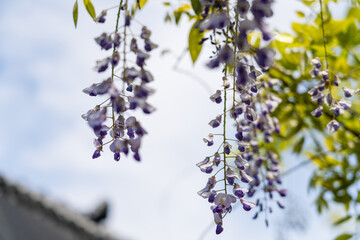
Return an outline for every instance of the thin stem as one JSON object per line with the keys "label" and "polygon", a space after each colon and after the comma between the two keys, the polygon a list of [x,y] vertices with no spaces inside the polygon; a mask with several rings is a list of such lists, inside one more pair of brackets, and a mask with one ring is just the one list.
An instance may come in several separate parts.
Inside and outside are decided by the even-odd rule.
{"label": "thin stem", "polygon": [[[225,147],[226,137],[226,116],[227,110],[226,106],[227,102],[227,93],[225,85],[224,87],[224,106],[223,113],[224,117],[223,124],[223,144]],[[226,179],[226,165],[227,167],[226,159],[226,155],[225,150],[223,154],[224,162],[224,172],[223,170],[224,175],[224,179]],[[228,43],[228,38],[229,28],[229,24],[227,25],[226,38],[226,46]],[[225,78],[227,75],[227,65],[226,63],[224,72]],[[229,14],[229,4],[227,0],[226,10],[227,8],[227,14]],[[226,181],[224,181],[225,189],[225,194],[227,194],[227,186]]]}
{"label": "thin stem", "polygon": [[323,8],[323,2],[322,0],[318,0],[320,1],[320,9],[321,21],[322,31],[323,39],[323,43],[325,55],[326,70],[327,69],[329,68],[328,63],[328,57],[326,44],[325,29],[324,25]]}
{"label": "thin stem", "polygon": [[[115,29],[115,35],[118,31],[119,23],[121,7],[123,2],[123,0],[120,0],[120,3],[118,7],[117,17]],[[115,111],[113,107],[112,109],[112,115],[113,127],[115,127]],[[114,80],[114,72],[115,66],[112,66],[111,71],[112,69],[112,77],[111,75],[112,83]],[[113,51],[113,55],[116,51],[116,47],[114,44]],[[115,138],[115,133],[113,129],[113,141]]]}

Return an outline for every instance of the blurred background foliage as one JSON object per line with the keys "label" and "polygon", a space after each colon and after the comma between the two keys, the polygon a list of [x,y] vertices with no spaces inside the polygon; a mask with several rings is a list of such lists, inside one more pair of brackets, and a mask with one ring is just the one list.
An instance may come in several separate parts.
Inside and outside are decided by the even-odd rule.
{"label": "blurred background foliage", "polygon": [[[284,173],[287,174],[307,164],[313,164],[314,168],[309,184],[309,190],[314,190],[317,194],[314,204],[319,213],[331,210],[331,206],[338,205],[343,206],[345,215],[339,216],[334,220],[333,225],[356,224],[360,221],[359,205],[360,201],[360,107],[360,96],[354,96],[350,99],[352,106],[350,110],[343,113],[336,119],[342,127],[335,133],[330,135],[326,129],[326,125],[333,118],[332,112],[325,108],[323,116],[319,118],[312,117],[311,112],[318,107],[317,103],[311,101],[311,96],[307,93],[318,81],[309,75],[312,68],[311,60],[318,56],[325,67],[325,55],[321,25],[320,4],[318,0],[299,0],[310,10],[310,14],[299,11],[293,13],[299,17],[299,22],[291,22],[292,32],[286,33],[275,31],[273,39],[270,43],[262,41],[260,33],[254,32],[249,35],[249,42],[254,48],[269,45],[277,51],[276,63],[264,77],[265,82],[274,79],[280,80],[280,88],[273,88],[271,92],[283,100],[273,115],[279,119],[281,131],[272,144],[264,144],[264,147],[276,152],[283,156],[290,152],[298,156],[293,159],[283,159],[283,164],[293,160],[304,159],[297,165]],[[335,74],[342,80],[339,87],[332,86],[332,95],[337,101],[341,98],[343,93],[341,87],[356,89],[360,88],[360,1],[324,0],[323,6],[325,37],[327,47],[330,83],[334,80]],[[198,45],[205,33],[200,33],[194,27],[200,18],[200,4],[198,0],[187,1],[176,4],[168,2],[163,3],[169,9],[164,21],[178,25],[184,16],[192,24],[188,39],[189,43],[188,51],[194,64],[197,60],[203,45]],[[338,8],[328,6],[346,3],[346,15],[341,19],[333,19],[333,11]],[[336,237],[336,240],[344,240],[356,237],[355,226],[354,231],[344,233]]]}

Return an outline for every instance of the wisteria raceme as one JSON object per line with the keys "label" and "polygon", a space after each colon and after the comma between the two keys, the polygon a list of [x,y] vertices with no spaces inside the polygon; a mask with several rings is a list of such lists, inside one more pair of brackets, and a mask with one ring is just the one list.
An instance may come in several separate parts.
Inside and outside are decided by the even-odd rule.
{"label": "wisteria raceme", "polygon": [[[128,155],[131,151],[133,154],[133,158],[137,161],[141,160],[139,151],[140,149],[142,138],[147,133],[138,120],[131,114],[131,110],[141,109],[146,114],[150,114],[156,109],[147,102],[148,97],[154,93],[154,90],[147,85],[153,81],[153,76],[146,68],[146,60],[150,57],[149,53],[158,46],[150,40],[151,32],[147,27],[140,24],[141,32],[135,37],[130,28],[133,18],[128,10],[128,5],[127,0],[121,0],[118,9],[115,31],[111,33],[103,33],[94,39],[101,49],[107,51],[112,50],[108,57],[97,61],[94,70],[100,73],[111,70],[110,76],[101,82],[93,84],[82,91],[90,96],[105,96],[106,100],[99,104],[82,116],[93,130],[96,136],[94,141],[95,151],[92,158],[99,158],[105,145],[109,145],[110,151],[114,153],[114,160],[119,161],[122,155]],[[104,23],[108,10],[104,10],[95,20],[99,23]],[[129,65],[128,58],[135,58],[135,64]],[[142,42],[141,47],[137,42]],[[105,142],[107,136],[109,140]],[[119,32],[121,23],[123,23]],[[117,72],[121,72],[118,76]]]}
{"label": "wisteria raceme", "polygon": [[[216,226],[216,233],[220,234],[223,230],[223,219],[233,208],[238,202],[246,212],[253,208],[257,208],[254,218],[258,216],[260,212],[265,212],[265,221],[268,225],[267,212],[272,211],[267,200],[274,198],[273,193],[277,192],[280,197],[286,196],[286,190],[280,187],[281,183],[279,168],[279,162],[277,154],[267,148],[267,144],[273,142],[273,134],[280,132],[278,119],[270,115],[282,100],[270,94],[266,90],[278,87],[279,80],[262,78],[265,73],[272,65],[274,61],[275,51],[268,47],[254,48],[248,41],[248,34],[253,31],[258,30],[262,33],[262,40],[267,41],[271,40],[271,35],[266,26],[265,19],[273,14],[271,8],[272,0],[259,0],[249,1],[245,0],[229,1],[201,0],[202,12],[202,17],[197,26],[200,31],[208,30],[213,31],[209,38],[205,37],[199,44],[207,44],[207,38],[216,49],[215,54],[207,64],[210,69],[223,67],[224,76],[222,80],[223,87],[210,96],[210,100],[217,104],[223,104],[223,112],[210,121],[209,125],[216,130],[220,129],[221,133],[211,133],[203,139],[207,146],[218,145],[218,150],[212,155],[197,164],[202,172],[211,175],[205,187],[197,193],[212,204],[211,208]],[[264,191],[264,196],[258,196],[255,202],[248,200],[259,191]],[[235,125],[231,136],[226,132]],[[278,208],[284,208],[281,202],[277,201]]]}
{"label": "wisteria raceme", "polygon": [[[311,61],[313,67],[310,73],[311,77],[318,79],[318,83],[307,92],[311,95],[311,100],[315,102],[319,105],[316,109],[310,113],[317,118],[322,116],[324,107],[331,111],[334,118],[337,117],[345,111],[350,110],[351,102],[344,99],[345,98],[351,98],[354,94],[360,95],[360,89],[351,89],[346,87],[342,87],[344,98],[336,99],[332,93],[333,89],[332,90],[333,86],[338,89],[340,85],[340,79],[337,75],[333,74],[333,76],[330,80],[329,75],[329,69],[322,69],[322,65],[319,58],[317,57]],[[339,122],[334,119],[332,119],[327,125],[328,132],[331,134],[337,131],[340,127]]]}

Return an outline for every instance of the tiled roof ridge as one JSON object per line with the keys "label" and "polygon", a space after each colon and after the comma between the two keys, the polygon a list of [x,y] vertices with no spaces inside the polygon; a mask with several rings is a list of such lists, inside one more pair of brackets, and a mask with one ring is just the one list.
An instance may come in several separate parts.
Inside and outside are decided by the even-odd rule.
{"label": "tiled roof ridge", "polygon": [[12,183],[0,175],[0,195],[4,195],[4,197],[21,205],[31,210],[36,211],[53,219],[58,223],[63,224],[72,229],[78,233],[80,232],[84,234],[88,239],[101,240],[118,240],[120,239],[112,235],[104,229],[104,227],[95,223],[83,215],[70,210],[69,208],[64,205],[54,202],[50,200],[43,195],[36,193],[30,191],[21,185]]}

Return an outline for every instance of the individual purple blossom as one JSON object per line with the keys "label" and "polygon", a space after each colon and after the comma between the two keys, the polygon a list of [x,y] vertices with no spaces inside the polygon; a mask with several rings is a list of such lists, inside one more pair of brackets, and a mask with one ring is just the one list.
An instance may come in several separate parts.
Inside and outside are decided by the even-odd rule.
{"label": "individual purple blossom", "polygon": [[98,61],[96,61],[96,67],[95,65],[94,70],[100,73],[100,72],[104,72],[108,67],[109,64],[111,60],[110,58],[105,58],[105,59]]}
{"label": "individual purple blossom", "polygon": [[129,12],[127,10],[125,13],[125,26],[130,26],[131,22],[131,16]]}
{"label": "individual purple blossom", "polygon": [[217,117],[209,122],[209,125],[214,128],[218,127],[220,125],[222,117],[223,116],[219,115]]}
{"label": "individual purple blossom", "polygon": [[248,191],[248,189],[240,186],[239,184],[235,183],[233,189],[233,191],[234,195],[240,198],[243,198]]}
{"label": "individual purple blossom", "polygon": [[255,59],[260,67],[264,69],[266,69],[272,66],[274,62],[275,51],[273,49],[267,48],[261,48],[263,49],[259,49],[256,53]]}
{"label": "individual purple blossom", "polygon": [[279,194],[281,197],[285,197],[287,193],[287,190],[285,189],[279,189],[281,190],[277,190]]}
{"label": "individual purple blossom", "polygon": [[245,211],[250,211],[254,206],[255,208],[255,203],[249,201],[243,198],[241,198],[240,200],[241,204],[242,202],[243,208]]}
{"label": "individual purple blossom", "polygon": [[214,139],[214,135],[211,133],[210,132],[208,136],[203,138],[203,140],[206,144],[207,142],[207,146],[212,146],[214,144],[213,139]]}
{"label": "individual purple blossom", "polygon": [[343,99],[340,99],[338,103],[344,110],[349,110],[351,106],[351,102],[348,101]]}
{"label": "individual purple blossom", "polygon": [[236,179],[240,180],[240,176],[234,171],[229,167],[228,167],[226,171],[226,178],[229,184],[232,185],[234,184],[235,179]]}
{"label": "individual purple blossom", "polygon": [[344,93],[344,96],[347,98],[349,98],[353,96],[355,92],[355,90],[349,88],[343,87],[342,89]]}
{"label": "individual purple blossom", "polygon": [[230,146],[232,145],[227,142],[225,142],[224,145],[224,150],[225,154],[228,154],[226,155],[230,154],[232,146]]}
{"label": "individual purple blossom", "polygon": [[238,169],[241,170],[245,170],[245,167],[246,169],[249,165],[247,161],[240,156],[242,155],[237,155],[234,162]]}
{"label": "individual purple blossom", "polygon": [[239,170],[240,176],[241,176],[240,180],[245,183],[249,183],[249,182],[253,181],[253,178],[247,174],[244,170]]}
{"label": "individual purple blossom", "polygon": [[336,75],[335,74],[334,81],[335,82],[333,82],[335,86],[339,86],[341,82],[340,78]]}
{"label": "individual purple blossom", "polygon": [[218,56],[221,63],[227,64],[231,64],[233,62],[234,58],[233,53],[233,49],[228,45],[224,45],[226,46],[222,47],[220,51]]}
{"label": "individual purple blossom", "polygon": [[311,114],[312,115],[318,118],[321,116],[322,116],[323,112],[322,114],[323,107],[321,106],[320,106],[319,107],[312,111]]}
{"label": "individual purple blossom", "polygon": [[96,43],[99,45],[100,45],[101,49],[103,49],[108,50],[112,48],[112,41],[111,36],[109,36],[105,33],[102,34],[98,37],[95,38]]}
{"label": "individual purple blossom", "polygon": [[106,19],[105,18],[106,14],[107,16],[107,12],[108,11],[105,10],[101,11],[101,12],[99,16],[95,18],[95,21],[99,23],[104,23]]}
{"label": "individual purple blossom", "polygon": [[217,90],[216,93],[210,96],[211,101],[216,102],[218,104],[222,102],[221,94],[222,94],[220,90]]}
{"label": "individual purple blossom", "polygon": [[120,152],[115,152],[114,155],[114,159],[115,161],[119,161],[120,159]]}
{"label": "individual purple blossom", "polygon": [[241,63],[238,63],[236,66],[236,85],[240,86],[238,87],[243,87],[247,85],[250,81],[250,79],[248,75],[247,70],[245,65]]}
{"label": "individual purple blossom", "polygon": [[83,92],[92,96],[102,95],[108,92],[112,85],[112,80],[113,79],[109,78],[100,83],[94,84],[93,84],[89,87],[84,89]]}
{"label": "individual purple blossom", "polygon": [[328,70],[326,69],[324,70],[319,73],[320,75],[320,77],[321,75],[324,82],[325,80],[325,82],[329,79]]}
{"label": "individual purple blossom", "polygon": [[143,42],[145,42],[144,49],[148,52],[149,52],[158,47],[158,45],[152,42],[148,39],[147,39]]}
{"label": "individual purple blossom", "polygon": [[92,158],[94,159],[100,157],[101,155],[100,150],[96,149],[93,154]]}
{"label": "individual purple blossom", "polygon": [[217,58],[215,58],[209,61],[209,62],[205,65],[211,69],[213,69],[219,67],[220,63],[219,58],[215,57]]}
{"label": "individual purple blossom", "polygon": [[213,165],[214,165],[213,161],[211,161],[209,157],[206,157],[204,160],[196,164],[196,166],[198,166],[202,172],[209,173],[211,173],[213,169]]}
{"label": "individual purple blossom", "polygon": [[101,129],[103,123],[105,122],[106,118],[106,108],[104,108],[100,110],[93,111],[88,115],[87,120],[90,127],[93,128],[94,131],[97,131]]}
{"label": "individual purple blossom", "polygon": [[222,225],[218,224],[216,228],[216,234],[219,234],[223,232],[223,228]]}
{"label": "individual purple blossom", "polygon": [[335,120],[331,120],[327,125],[327,127],[329,134],[331,134],[335,132],[340,128],[340,124]]}
{"label": "individual purple blossom", "polygon": [[317,56],[316,58],[311,60],[311,64],[314,65],[315,68],[320,69],[322,65],[321,66],[320,60]]}

